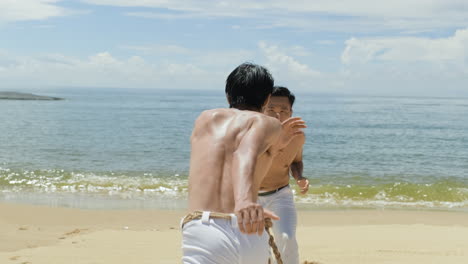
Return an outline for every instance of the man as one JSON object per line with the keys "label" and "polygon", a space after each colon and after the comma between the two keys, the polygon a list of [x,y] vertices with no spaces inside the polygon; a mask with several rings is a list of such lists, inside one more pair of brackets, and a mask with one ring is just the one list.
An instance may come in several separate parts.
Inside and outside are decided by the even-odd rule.
{"label": "man", "polygon": [[289,144],[294,137],[302,134],[301,129],[306,127],[301,118],[291,118],[282,125],[277,119],[266,116],[262,112],[273,90],[273,79],[266,68],[253,64],[245,63],[236,68],[228,77],[226,83],[226,95],[231,109],[216,109],[204,111],[195,122],[191,138],[191,156],[189,178],[189,213],[182,221],[182,237],[183,263],[224,264],[237,263],[249,263],[256,264],[267,263],[269,256],[267,237],[263,231],[265,218],[279,219],[276,215],[257,204],[257,196],[261,182],[271,164],[273,157]]}
{"label": "man", "polygon": [[[295,137],[281,153],[275,157],[270,168],[262,182],[260,187],[259,202],[265,208],[272,211],[280,217],[273,227],[276,242],[282,256],[282,259],[285,264],[298,264],[299,260],[298,247],[295,235],[296,231],[297,217],[293,195],[289,187],[289,174],[290,170],[300,189],[303,195],[308,191],[309,183],[307,179],[302,176],[303,169],[302,154],[302,149],[305,142],[305,137],[302,133],[302,135]],[[266,115],[277,118],[280,122],[284,122],[291,117],[293,112],[292,107],[296,98],[287,88],[275,86],[269,103],[264,112]]]}

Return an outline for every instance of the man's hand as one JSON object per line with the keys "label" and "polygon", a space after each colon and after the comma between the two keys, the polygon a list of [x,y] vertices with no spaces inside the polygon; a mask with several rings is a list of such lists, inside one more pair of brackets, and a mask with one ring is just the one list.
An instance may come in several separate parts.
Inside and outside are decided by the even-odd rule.
{"label": "man's hand", "polygon": [[297,180],[296,181],[301,191],[301,194],[306,194],[308,192],[309,188],[309,182],[307,178],[301,177],[303,178],[301,178]]}
{"label": "man's hand", "polygon": [[256,233],[260,236],[262,235],[265,227],[264,224],[264,218],[270,218],[274,220],[279,220],[279,217],[272,212],[263,208],[261,205],[254,203],[250,203],[239,206],[239,209],[235,210],[235,215],[236,213],[239,228],[242,233],[248,234],[252,234]]}
{"label": "man's hand", "polygon": [[303,118],[297,117],[292,117],[282,122],[282,129],[280,137],[278,143],[278,148],[280,149],[284,149],[291,141],[294,137],[305,134],[304,133],[301,129],[306,128],[308,127],[305,125],[305,121],[301,119]]}

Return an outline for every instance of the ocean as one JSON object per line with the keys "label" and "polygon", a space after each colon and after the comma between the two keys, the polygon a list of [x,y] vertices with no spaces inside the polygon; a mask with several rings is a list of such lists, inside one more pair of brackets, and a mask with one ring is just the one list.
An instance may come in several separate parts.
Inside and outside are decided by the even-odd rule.
{"label": "ocean", "polygon": [[[189,140],[194,120],[203,110],[228,106],[223,91],[112,89],[70,89],[43,90],[35,93],[66,98],[62,101],[14,101],[0,100],[0,201],[96,209],[105,208],[170,208],[185,208],[186,203],[190,150]],[[308,124],[304,149],[304,175],[310,179],[311,187],[308,195],[295,195],[298,208],[302,210],[315,209],[389,209],[468,211],[468,98],[391,97],[320,94],[297,92],[293,115],[302,117]],[[291,181],[294,191],[297,186]]]}

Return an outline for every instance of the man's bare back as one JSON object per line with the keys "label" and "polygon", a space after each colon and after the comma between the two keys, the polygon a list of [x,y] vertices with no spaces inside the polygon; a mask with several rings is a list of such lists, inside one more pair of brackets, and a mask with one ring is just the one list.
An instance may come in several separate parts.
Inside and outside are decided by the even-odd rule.
{"label": "man's bare back", "polygon": [[283,125],[276,119],[254,111],[231,109],[214,109],[203,112],[196,121],[191,139],[192,146],[189,179],[189,211],[211,211],[225,213],[237,213],[241,231],[248,233],[263,233],[263,223],[264,215],[269,217],[276,218],[271,212],[263,211],[262,207],[256,203],[260,184],[270,166],[274,156],[296,136],[302,134],[301,129],[306,126],[301,118],[293,118]]}
{"label": "man's bare back", "polygon": [[[197,210],[230,213],[234,212],[235,206],[234,192],[240,192],[238,199],[249,198],[256,202],[257,192],[260,183],[270,166],[272,160],[271,147],[277,141],[280,134],[281,126],[280,121],[257,112],[232,109],[216,109],[203,112],[197,120],[191,137],[192,151],[190,166],[189,187],[189,211]],[[235,181],[242,181],[249,176],[253,177],[252,185],[241,189],[236,187]],[[243,163],[249,163],[248,168],[255,171],[237,171],[238,165],[232,163]]]}

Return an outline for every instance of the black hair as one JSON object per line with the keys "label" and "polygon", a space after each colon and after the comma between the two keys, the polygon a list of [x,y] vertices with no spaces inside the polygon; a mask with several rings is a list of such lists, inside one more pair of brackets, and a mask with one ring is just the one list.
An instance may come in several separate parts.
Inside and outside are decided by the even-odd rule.
{"label": "black hair", "polygon": [[295,101],[295,96],[293,93],[292,94],[288,88],[280,86],[274,86],[273,91],[271,96],[282,97],[287,97],[290,103],[292,109],[292,107]]}
{"label": "black hair", "polygon": [[250,63],[243,63],[231,72],[227,78],[226,83],[225,91],[230,107],[231,108],[260,110],[268,97],[273,92],[274,79],[268,70],[262,66]]}

